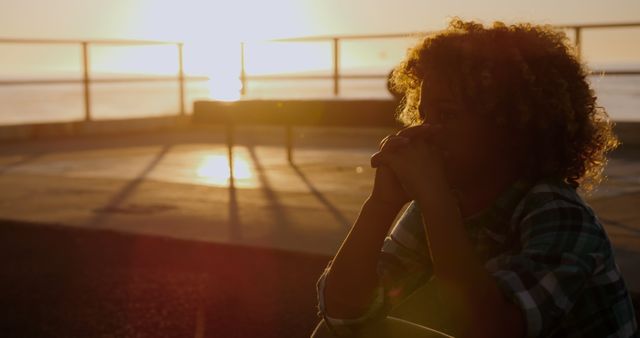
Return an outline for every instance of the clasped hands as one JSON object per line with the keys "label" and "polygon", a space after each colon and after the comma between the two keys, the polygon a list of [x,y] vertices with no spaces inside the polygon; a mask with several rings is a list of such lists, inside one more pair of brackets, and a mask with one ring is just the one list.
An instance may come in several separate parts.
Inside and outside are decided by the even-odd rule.
{"label": "clasped hands", "polygon": [[424,194],[435,193],[434,189],[448,189],[444,172],[443,152],[434,145],[434,140],[443,128],[438,125],[422,124],[405,128],[395,134],[385,137],[380,143],[380,149],[371,158],[371,167],[376,168],[385,166],[391,169],[409,198],[416,199]]}

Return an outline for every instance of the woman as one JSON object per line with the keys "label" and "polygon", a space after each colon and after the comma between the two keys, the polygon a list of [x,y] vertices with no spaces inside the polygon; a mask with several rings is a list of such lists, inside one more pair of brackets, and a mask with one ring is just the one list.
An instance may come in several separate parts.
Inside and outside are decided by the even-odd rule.
{"label": "woman", "polygon": [[[446,30],[427,37],[409,51],[406,58],[393,72],[392,87],[405,94],[398,117],[407,127],[385,139],[371,161],[376,170],[374,187],[344,242],[317,282],[320,321],[312,337],[442,337],[452,333],[457,337],[637,337],[637,325],[629,294],[614,259],[611,245],[599,219],[577,192],[587,193],[600,183],[607,153],[619,145],[605,110],[596,104],[596,98],[587,80],[588,73],[563,34],[550,27],[527,24],[506,25],[498,22],[489,27],[454,18]],[[417,297],[415,290],[427,284],[436,296],[413,299],[413,309],[417,313],[433,305],[453,318],[453,326],[431,328],[388,315],[393,306]],[[392,221],[408,202],[407,208],[395,226]]]}

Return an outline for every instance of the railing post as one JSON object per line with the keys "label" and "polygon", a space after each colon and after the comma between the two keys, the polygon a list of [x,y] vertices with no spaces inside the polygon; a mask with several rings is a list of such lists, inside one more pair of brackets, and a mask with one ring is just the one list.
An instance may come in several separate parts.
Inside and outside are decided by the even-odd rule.
{"label": "railing post", "polygon": [[233,149],[235,141],[235,136],[234,138],[235,131],[234,124],[232,120],[228,116],[225,122],[226,123],[225,127],[226,131],[227,155],[230,181],[232,183],[234,179],[234,160]]}
{"label": "railing post", "polygon": [[185,78],[184,71],[183,48],[183,43],[177,43],[178,53],[179,70],[178,74],[179,88],[180,115],[183,116],[185,115]]}
{"label": "railing post", "polygon": [[575,37],[575,43],[577,56],[580,58],[582,53],[581,32],[582,27],[578,26],[576,26],[574,27]]}
{"label": "railing post", "polygon": [[246,93],[246,85],[247,79],[246,79],[245,58],[245,43],[241,41],[240,46],[240,56],[241,68],[240,72],[241,90],[241,96],[244,96]]}
{"label": "railing post", "polygon": [[290,122],[287,122],[286,127],[285,125],[286,131],[286,141],[287,159],[290,164],[293,163],[293,128]]}
{"label": "railing post", "polygon": [[83,83],[84,101],[84,105],[85,121],[91,121],[92,117],[91,116],[91,111],[90,88],[90,74],[89,63],[88,46],[88,42],[82,42],[82,50],[83,72]]}
{"label": "railing post", "polygon": [[339,42],[339,38],[333,38],[333,79],[334,95],[337,96],[339,95]]}

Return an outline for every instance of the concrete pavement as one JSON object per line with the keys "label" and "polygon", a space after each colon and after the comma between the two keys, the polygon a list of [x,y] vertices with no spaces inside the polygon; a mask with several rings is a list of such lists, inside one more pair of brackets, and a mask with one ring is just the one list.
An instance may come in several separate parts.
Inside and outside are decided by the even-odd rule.
{"label": "concrete pavement", "polygon": [[[92,229],[107,229],[201,241],[232,243],[333,255],[344,237],[370,190],[374,172],[369,166],[369,157],[376,149],[378,141],[391,129],[294,128],[294,166],[287,163],[284,147],[284,129],[275,127],[245,127],[238,129],[234,151],[234,181],[230,185],[224,129],[215,127],[199,127],[189,131],[75,138],[0,144],[0,219],[59,224]],[[604,222],[616,249],[618,261],[632,289],[640,293],[640,273],[635,268],[640,261],[640,149],[623,149],[613,154],[606,172],[610,178],[587,200]]]}

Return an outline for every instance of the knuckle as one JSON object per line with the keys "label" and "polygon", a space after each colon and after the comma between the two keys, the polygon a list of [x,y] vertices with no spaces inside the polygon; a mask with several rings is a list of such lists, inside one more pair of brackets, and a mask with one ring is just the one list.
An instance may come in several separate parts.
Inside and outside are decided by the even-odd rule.
{"label": "knuckle", "polygon": [[395,134],[398,136],[404,136],[411,133],[412,131],[412,127],[409,127],[402,129]]}
{"label": "knuckle", "polygon": [[387,135],[380,140],[379,145],[381,147],[388,142],[392,135],[393,137],[393,134],[392,134],[388,134],[390,135]]}

